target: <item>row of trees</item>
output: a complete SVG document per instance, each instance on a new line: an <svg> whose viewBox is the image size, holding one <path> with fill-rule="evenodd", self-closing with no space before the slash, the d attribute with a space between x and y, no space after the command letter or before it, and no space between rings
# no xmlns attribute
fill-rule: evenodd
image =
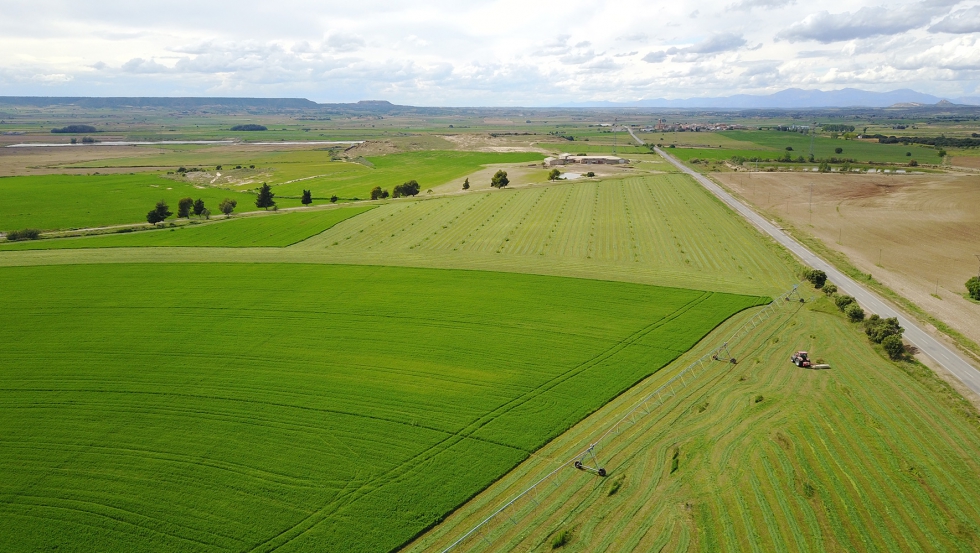
<svg viewBox="0 0 980 553"><path fill-rule="evenodd" d="M904 331L896 318L882 318L875 314L867 318L863 309L859 306L854 297L838 293L838 288L833 284L827 282L826 272L818 270L806 270L803 277L813 284L815 288L822 289L827 296L831 298L838 309L844 313L851 322L862 322L866 334L871 342L881 344L887 355L894 360L904 359L906 353L906 349L902 339Z"/></svg>
<svg viewBox="0 0 980 553"><path fill-rule="evenodd" d="M203 199L192 200L189 196L178 200L178 218L189 218L192 211L195 216L202 217L209 219L211 214L210 210L205 206ZM148 223L155 224L161 223L173 214L165 200L160 200L151 211L147 213L146 219ZM224 214L229 217L237 206L237 200L226 198L219 203L218 209Z"/></svg>

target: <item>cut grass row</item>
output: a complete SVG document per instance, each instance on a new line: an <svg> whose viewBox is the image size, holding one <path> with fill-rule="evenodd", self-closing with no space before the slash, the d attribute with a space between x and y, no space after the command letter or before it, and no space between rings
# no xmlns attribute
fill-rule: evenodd
<svg viewBox="0 0 980 553"><path fill-rule="evenodd" d="M980 478L980 417L975 409L928 369L915 363L890 361L870 346L859 326L848 323L824 297L807 307L787 309L734 351L738 365L719 366L598 451L601 462L610 473L605 480L571 469L537 498L539 505L525 501L503 521L482 537L467 543L465 551L550 551L552 537L568 530L573 537L561 550L599 552L668 550L693 551L842 551L867 550L908 551L974 551L980 544ZM739 322L733 318L709 337L705 346L695 348L645 384L608 405L553 442L411 546L406 551L440 550L524 487L585 446L640 395L658 385L707 349L729 336ZM831 370L811 371L796 368L788 362L789 353L802 347L831 363Z"/></svg>
<svg viewBox="0 0 980 553"><path fill-rule="evenodd" d="M285 247L299 242L324 231L345 220L370 210L375 206L360 206L321 210L280 212L268 215L219 219L203 224L184 225L178 227L119 234L106 234L94 236L5 243L0 243L0 251L23 250L99 248L142 247Z"/></svg>
<svg viewBox="0 0 980 553"><path fill-rule="evenodd" d="M496 264L577 263L595 266L600 275L603 267L614 266L639 272L651 270L685 276L705 283L722 281L769 292L785 289L794 279L792 272L755 231L729 215L728 210L684 175L657 175L613 181L573 183L547 187L474 194L419 202L390 204L334 228L296 247L339 255L390 255L394 254L474 256L489 258Z"/></svg>
<svg viewBox="0 0 980 553"><path fill-rule="evenodd" d="M498 478L560 432L673 359L728 316L759 302L760 298L609 282L486 272L291 264L157 264L0 267L0 287L11 292L0 317L0 325L30 338L0 341L0 426L4 429L0 451L0 540L6 550L69 549L147 551L174 550L390 551Z"/></svg>

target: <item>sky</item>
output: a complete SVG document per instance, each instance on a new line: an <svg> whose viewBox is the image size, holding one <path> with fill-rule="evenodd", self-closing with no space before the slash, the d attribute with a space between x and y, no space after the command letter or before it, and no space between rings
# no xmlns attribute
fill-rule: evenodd
<svg viewBox="0 0 980 553"><path fill-rule="evenodd" d="M370 99L420 106L545 106L573 102L725 96L738 93L767 94L788 88L832 90L849 87L880 91L908 88L942 97L980 96L980 0L883 1L725 0L694 2L650 0L582 1L499 0L495 1L311 1L299 0L214 2L205 0L117 1L0 0L0 95L81 96L220 96L303 97L320 102L347 102Z"/></svg>

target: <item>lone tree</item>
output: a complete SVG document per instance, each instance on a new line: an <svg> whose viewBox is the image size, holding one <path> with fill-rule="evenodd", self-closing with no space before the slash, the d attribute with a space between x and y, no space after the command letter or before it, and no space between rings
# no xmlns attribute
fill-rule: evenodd
<svg viewBox="0 0 980 553"><path fill-rule="evenodd" d="M836 149L835 147L835 153L838 154L842 154L843 150L841 147L837 147Z"/></svg>
<svg viewBox="0 0 980 553"><path fill-rule="evenodd" d="M304 205L309 205L313 203L311 192L310 190L303 190L303 192L301 202Z"/></svg>
<svg viewBox="0 0 980 553"><path fill-rule="evenodd" d="M970 296L972 299L980 301L980 277L971 277L965 284Z"/></svg>
<svg viewBox="0 0 980 553"><path fill-rule="evenodd" d="M189 218L191 210L194 204L194 200L190 197L181 198L178 202L178 218Z"/></svg>
<svg viewBox="0 0 980 553"><path fill-rule="evenodd" d="M550 181L554 181L558 180L561 174L559 170L560 169L555 168L550 171L548 176Z"/></svg>
<svg viewBox="0 0 980 553"><path fill-rule="evenodd" d="M509 184L509 180L506 172L502 170L498 170L493 176L491 180L491 186L495 188L501 188L505 187Z"/></svg>
<svg viewBox="0 0 980 553"><path fill-rule="evenodd" d="M193 214L199 217L202 216L207 209L203 200L199 198L193 204Z"/></svg>
<svg viewBox="0 0 980 553"><path fill-rule="evenodd" d="M463 183L462 188L463 190L467 190L471 187L470 186L468 178L466 178Z"/></svg>
<svg viewBox="0 0 980 553"><path fill-rule="evenodd" d="M336 203L339 199L339 197L335 195L332 195L330 199L331 204L332 203Z"/></svg>
<svg viewBox="0 0 980 553"><path fill-rule="evenodd" d="M420 185L415 180L411 180L400 185L395 186L393 190L392 197L397 198L401 197L416 196L420 190Z"/></svg>
<svg viewBox="0 0 980 553"><path fill-rule="evenodd" d="M226 198L219 204L219 210L228 217L229 217L237 206L237 200Z"/></svg>
<svg viewBox="0 0 980 553"><path fill-rule="evenodd" d="M371 200L377 200L382 198L382 194L383 192L380 186L375 186L370 192L370 196Z"/></svg>
<svg viewBox="0 0 980 553"><path fill-rule="evenodd" d="M263 183L263 184L259 191L258 196L255 202L256 207L267 209L276 205L276 203L273 198L275 194L271 190L271 189L267 183Z"/></svg>
<svg viewBox="0 0 980 553"><path fill-rule="evenodd" d="M156 204L155 208L148 213L146 218L148 223L153 224L159 223L163 221L172 214L167 204L163 199Z"/></svg>

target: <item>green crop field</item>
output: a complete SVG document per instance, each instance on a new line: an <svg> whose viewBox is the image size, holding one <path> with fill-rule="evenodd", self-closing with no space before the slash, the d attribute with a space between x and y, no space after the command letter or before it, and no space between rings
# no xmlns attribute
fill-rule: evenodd
<svg viewBox="0 0 980 553"><path fill-rule="evenodd" d="M817 136L814 140L814 155L818 158L827 158L834 157L854 159L864 164L869 161L882 162L905 163L914 158L931 162L938 161L935 149L912 145L906 146L899 144L880 144L873 142L834 139L824 136ZM751 142L759 145L761 149L771 150L781 156L787 147L793 147L792 154L794 158L799 155L809 156L810 136L792 132L766 131L728 131L721 134L738 141ZM834 150L839 146L844 151L837 155ZM913 152L911 157L905 156L906 152Z"/></svg>
<svg viewBox="0 0 980 553"><path fill-rule="evenodd" d="M0 473L0 538L5 550L389 551L432 523L586 415L682 353L728 316L760 302L761 298L620 283L487 272L319 265L229 264L112 264L0 268L0 286L11 293L0 316L1 327L26 338L0 340L4 379L0 394Z"/></svg>
<svg viewBox="0 0 980 553"><path fill-rule="evenodd" d="M181 226L174 228L118 234L107 234L83 237L7 243L0 243L0 250L103 248L154 246L199 247L283 247L299 242L328 229L340 222L370 210L375 206L360 206L325 210L281 212L264 216L240 217L229 219L220 218L206 224Z"/></svg>
<svg viewBox="0 0 980 553"><path fill-rule="evenodd" d="M128 175L51 175L0 178L0 192L6 199L0 207L0 230L6 231L24 228L56 229L89 227L140 222L157 201L164 198L174 211L179 197L203 198L213 213L223 197L238 199L238 211L255 211L253 195L240 192L258 187L256 183L224 189L184 180L163 178L157 173L145 172ZM273 185L279 207L297 207L303 190L311 190L315 199L324 200L336 195L345 198L367 198L374 185L389 189L408 180L418 180L423 190L475 172L485 165L541 161L543 155L536 153L416 152L374 157L367 160L373 167L356 163L331 161L327 152L304 151L300 152L278 152L257 157L257 172L267 169L271 174L267 181ZM162 158L120 160L112 167L129 167L133 164L162 163ZM210 153L212 164L223 162ZM190 160L177 158L174 165Z"/></svg>
<svg viewBox="0 0 980 553"><path fill-rule="evenodd" d="M980 414L925 366L889 360L870 346L859 325L848 323L827 299L809 305L789 307L732 350L738 365L718 364L667 402L599 448L599 459L610 475L604 479L569 468L537 494L537 505L525 500L460 550L551 552L553 537L566 530L572 537L562 551L581 552L655 551L977 551L980 541ZM703 353L707 347L695 349L560 437L407 549L411 553L440 550L530 484L585 447L640 398ZM831 370L803 370L788 363L789 354L802 347L832 365ZM706 342L713 347L729 337L739 322L737 317L719 328Z"/></svg>
<svg viewBox="0 0 980 553"><path fill-rule="evenodd" d="M146 213L161 199L167 202L172 211L176 211L177 201L183 197L202 198L213 213L218 213L217 206L223 198L230 197L238 201L237 211L255 211L254 195L214 188L196 187L191 184L163 178L154 173L140 173L132 175L49 175L0 178L0 193L5 199L0 205L0 230L8 231L25 228L50 229L78 228L144 222ZM280 207L293 207L301 205L298 199L276 199Z"/></svg>

